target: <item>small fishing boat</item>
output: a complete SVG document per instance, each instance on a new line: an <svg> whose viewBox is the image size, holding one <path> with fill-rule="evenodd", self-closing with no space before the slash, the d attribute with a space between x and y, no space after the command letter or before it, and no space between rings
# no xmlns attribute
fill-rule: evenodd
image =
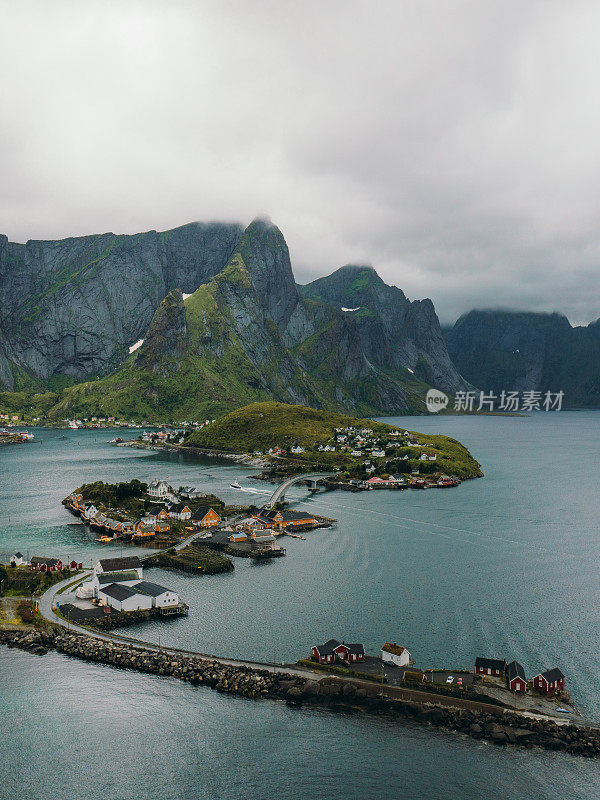
<svg viewBox="0 0 600 800"><path fill-rule="evenodd" d="M237 489L242 489L241 485L236 481L235 481L231 483L230 484L230 488Z"/></svg>

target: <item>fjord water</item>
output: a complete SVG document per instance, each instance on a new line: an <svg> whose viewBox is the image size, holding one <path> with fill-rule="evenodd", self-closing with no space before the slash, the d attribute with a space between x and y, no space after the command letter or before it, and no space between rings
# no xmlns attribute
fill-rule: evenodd
<svg viewBox="0 0 600 800"><path fill-rule="evenodd" d="M482 464L486 477L450 490L418 492L325 493L309 499L301 488L293 491L298 505L338 519L337 528L307 533L307 541L285 539L288 557L263 565L237 559L233 574L195 578L154 570L148 576L177 589L190 606L190 617L128 629L136 636L205 652L267 660L293 660L307 653L312 643L333 636L363 643L374 653L386 638L405 643L420 666L469 667L477 654L519 659L528 673L560 665L580 710L591 719L600 719L598 576L600 506L598 499L600 412L576 411L517 418L482 417L394 418L391 422L410 429L445 433L462 441ZM394 796L394 786L416 798L597 797L600 793L600 770L596 763L565 756L497 748L455 735L380 719L310 710L293 711L277 703L256 703L165 680L76 662L53 653L41 658L4 649L0 651L1 719L20 718L3 742L0 759L12 780L0 787L11 799L86 796L98 791L111 797L192 798L202 797L301 798L340 790L348 797ZM78 557L89 563L95 555L119 552L119 548L100 546L60 505L61 498L82 481L167 477L174 486L190 484L234 502L261 502L273 487L246 478L250 469L191 458L110 446L108 432L40 430L37 443L4 448L0 453L0 551ZM255 491L244 493L228 488L233 479Z"/></svg>

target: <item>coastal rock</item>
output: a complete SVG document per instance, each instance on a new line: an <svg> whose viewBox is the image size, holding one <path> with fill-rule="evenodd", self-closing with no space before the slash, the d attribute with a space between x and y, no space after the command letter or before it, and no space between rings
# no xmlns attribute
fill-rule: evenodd
<svg viewBox="0 0 600 800"><path fill-rule="evenodd" d="M438 725L443 724L446 720L446 715L442 709L431 707L432 708L426 707L419 712L419 719L424 722L427 722L434 725Z"/></svg>
<svg viewBox="0 0 600 800"><path fill-rule="evenodd" d="M304 686L302 691L304 696L317 696L320 691L320 687L318 682L313 680L307 680Z"/></svg>
<svg viewBox="0 0 600 800"><path fill-rule="evenodd" d="M538 746L551 750L560 750L587 757L600 757L600 731L575 725L561 726L550 720L538 720L507 712L500 719L492 714L444 708L407 701L397 701L379 696L378 689L372 694L353 682L323 679L319 682L290 674L275 675L261 668L226 665L198 656L188 657L121 643L99 640L89 636L57 631L17 631L0 631L0 643L41 654L52 646L61 653L85 660L148 673L176 677L195 686L201 682L212 686L220 691L252 699L263 697L282 698L289 706L299 706L305 701L325 704L332 708L349 708L341 699L352 698L352 704L372 713L414 716L419 721L453 730L463 730L474 738L486 737L492 742L505 745Z"/></svg>

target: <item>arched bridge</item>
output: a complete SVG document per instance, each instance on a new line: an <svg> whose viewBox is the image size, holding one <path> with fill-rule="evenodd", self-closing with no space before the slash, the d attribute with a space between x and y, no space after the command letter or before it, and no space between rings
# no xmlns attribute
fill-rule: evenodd
<svg viewBox="0 0 600 800"><path fill-rule="evenodd" d="M271 508L279 501L284 499L286 491L294 484L302 482L309 482L311 491L316 490L318 482L331 477L335 477L335 473L304 473L292 477L283 482L275 491L269 500L265 505L265 508Z"/></svg>

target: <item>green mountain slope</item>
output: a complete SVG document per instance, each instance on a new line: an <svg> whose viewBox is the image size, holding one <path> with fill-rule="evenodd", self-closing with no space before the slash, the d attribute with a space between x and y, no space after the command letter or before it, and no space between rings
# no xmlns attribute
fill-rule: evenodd
<svg viewBox="0 0 600 800"><path fill-rule="evenodd" d="M421 410L426 387L409 381L410 391L366 360L355 324L329 305L299 298L283 237L276 227L258 219L247 228L224 269L184 300L180 290L171 290L156 311L141 347L112 375L65 389L51 413L54 417L104 415L155 420L214 417L242 405L268 399L368 414Z"/></svg>

